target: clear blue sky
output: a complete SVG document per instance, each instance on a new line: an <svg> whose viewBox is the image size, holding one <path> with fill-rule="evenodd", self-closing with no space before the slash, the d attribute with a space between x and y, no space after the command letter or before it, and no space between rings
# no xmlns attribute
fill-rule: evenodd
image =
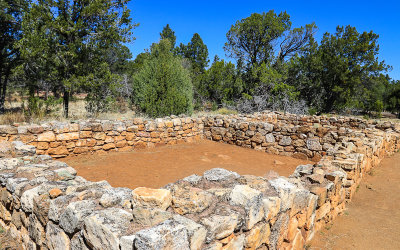
<svg viewBox="0 0 400 250"><path fill-rule="evenodd" d="M129 7L134 21L141 24L134 31L135 41L128 45L134 57L159 39L159 33L166 24L170 24L177 37L177 44L182 43L187 44L194 33L199 33L208 48L211 61L215 54L222 58L226 58L223 46L226 41L226 34L232 24L241 19L246 17L255 12L266 12L272 9L278 13L286 10L291 17L292 27L298 27L314 21L319 29L316 36L319 42L324 32L334 33L337 25L351 25L356 27L359 32L372 30L379 35L380 52L379 59L394 67L389 74L392 78L400 80L400 3L396 1L354 1L350 0L344 1L293 1L245 0L241 1L233 0L207 0L183 1L131 0Z"/></svg>

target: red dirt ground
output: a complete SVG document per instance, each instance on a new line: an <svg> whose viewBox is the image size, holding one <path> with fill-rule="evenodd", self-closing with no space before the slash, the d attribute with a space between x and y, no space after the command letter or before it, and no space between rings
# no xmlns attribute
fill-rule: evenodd
<svg viewBox="0 0 400 250"><path fill-rule="evenodd" d="M203 172L212 168L220 167L234 171L240 174L249 174L261 176L272 170L284 176L289 176L298 165L310 163L310 162L285 156L273 155L251 149L244 148L226 144L204 140L199 142L182 144L170 146L164 146L148 149L141 149L129 152L112 152L105 154L81 155L61 159L76 169L79 175L91 181L107 180L113 187L123 187L134 188L142 186L153 188L159 188L169 183L174 182L187 176L194 174L202 175Z"/></svg>
<svg viewBox="0 0 400 250"><path fill-rule="evenodd" d="M400 249L400 157L400 153L391 157L383 159L379 167L374 168L371 173L364 178L351 202L347 205L347 209L343 214L333 221L333 225L327 227L316 234L309 249L350 249L354 250L377 249Z"/></svg>

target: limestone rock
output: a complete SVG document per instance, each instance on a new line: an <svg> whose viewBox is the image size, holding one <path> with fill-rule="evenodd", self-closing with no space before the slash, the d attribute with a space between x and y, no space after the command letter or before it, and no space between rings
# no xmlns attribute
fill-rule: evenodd
<svg viewBox="0 0 400 250"><path fill-rule="evenodd" d="M212 194L201 189L189 187L180 188L179 186L174 186L172 189L173 196L172 197L172 206L175 212L181 214L181 215L189 213L199 213L203 211L210 206L213 200L213 196Z"/></svg>
<svg viewBox="0 0 400 250"><path fill-rule="evenodd" d="M263 204L262 200L263 196L260 191L253 189L246 185L236 185L233 189L230 195L230 201L232 205L241 206L245 208L246 212L245 229L249 230L258 222L262 220L264 216L264 211Z"/></svg>
<svg viewBox="0 0 400 250"><path fill-rule="evenodd" d="M246 237L245 240L244 245L246 248L257 249L261 244L268 243L269 241L270 231L270 227L268 223L260 223L262 224L257 224L249 233Z"/></svg>
<svg viewBox="0 0 400 250"><path fill-rule="evenodd" d="M133 208L132 212L134 220L134 222L141 225L146 227L153 226L169 219L173 216L173 214L162 209L156 208L142 207L138 206Z"/></svg>
<svg viewBox="0 0 400 250"><path fill-rule="evenodd" d="M188 234L186 229L184 226L173 220L168 220L154 227L147 229L142 230L136 233L135 246L137 250L158 249L175 249L190 250Z"/></svg>
<svg viewBox="0 0 400 250"><path fill-rule="evenodd" d="M89 200L85 200L81 201L73 202L69 204L61 215L59 221L60 226L68 233L73 233L79 230L80 229L85 218L94 212L96 205L97 205L95 201Z"/></svg>
<svg viewBox="0 0 400 250"><path fill-rule="evenodd" d="M229 181L234 180L240 177L240 175L235 172L230 171L222 168L215 168L205 171L203 175L206 180L210 181L214 181L218 182L219 181Z"/></svg>
<svg viewBox="0 0 400 250"><path fill-rule="evenodd" d="M263 203L264 209L265 218L267 221L273 218L279 213L281 205L281 199L278 197L267 197L263 199Z"/></svg>
<svg viewBox="0 0 400 250"><path fill-rule="evenodd" d="M157 207L164 210L168 208L171 204L172 197L170 191L165 189L153 189L144 187L141 187L137 188L132 191L133 199L133 203L139 205L153 207Z"/></svg>
<svg viewBox="0 0 400 250"><path fill-rule="evenodd" d="M135 235L131 235L129 236L122 236L120 239L120 249L123 250L134 250L134 242L136 237Z"/></svg>
<svg viewBox="0 0 400 250"><path fill-rule="evenodd" d="M297 187L286 179L287 178L281 177L269 181L278 193L281 200L281 211L285 211L291 208Z"/></svg>
<svg viewBox="0 0 400 250"><path fill-rule="evenodd" d="M207 237L207 241L208 243L215 239L221 239L226 237L233 233L239 222L239 216L236 212L232 211L230 211L227 215L223 215L213 214L202 219L201 219L200 223L205 226L208 232Z"/></svg>
<svg viewBox="0 0 400 250"><path fill-rule="evenodd" d="M292 139L288 136L283 136L281 140L279 141L279 145L283 146L287 146L291 145L292 141Z"/></svg>
<svg viewBox="0 0 400 250"><path fill-rule="evenodd" d="M68 235L66 235L64 231L59 228L58 226L51 222L49 222L46 227L46 235L47 245L49 249L60 250L69 250L70 248L70 241Z"/></svg>
<svg viewBox="0 0 400 250"><path fill-rule="evenodd" d="M197 185L202 179L202 177L195 174L194 174L192 175L191 175L187 177L183 178L183 180L188 182L193 185Z"/></svg>
<svg viewBox="0 0 400 250"><path fill-rule="evenodd" d="M230 250L243 249L244 244L245 236L246 235L242 234L241 235L233 237L227 244L228 245L223 246L222 250Z"/></svg>
<svg viewBox="0 0 400 250"><path fill-rule="evenodd" d="M69 204L71 202L72 202L75 197L74 195L67 195L58 197L57 198L50 201L49 212L49 219L55 222L58 222L60 218L61 215Z"/></svg>
<svg viewBox="0 0 400 250"><path fill-rule="evenodd" d="M83 235L82 231L81 231L77 233L72 237L72 238L70 242L70 249L73 250L90 250L90 249L86 244Z"/></svg>
<svg viewBox="0 0 400 250"><path fill-rule="evenodd" d="M319 138L309 138L311 139L307 139L306 144L308 149L314 151L321 151L322 149L322 147L319 141Z"/></svg>
<svg viewBox="0 0 400 250"><path fill-rule="evenodd" d="M108 209L97 211L88 217L84 221L84 236L88 244L92 246L95 249L104 249L119 250L120 241L120 237L125 234L133 217L132 215L124 210L115 208L108 208Z"/></svg>
<svg viewBox="0 0 400 250"><path fill-rule="evenodd" d="M265 137L265 141L268 143L274 143L275 142L275 138L272 133L268 133L270 134L266 134Z"/></svg>
<svg viewBox="0 0 400 250"><path fill-rule="evenodd" d="M190 249L201 249L201 247L205 240L207 233L207 231L204 226L201 225L187 218L182 216L177 215L173 217L174 220L185 227L187 231L190 243Z"/></svg>
<svg viewBox="0 0 400 250"><path fill-rule="evenodd" d="M110 207L119 205L125 208L129 208L131 207L132 193L130 189L128 188L113 188L109 189L106 189L106 191L101 197L99 203L104 207Z"/></svg>

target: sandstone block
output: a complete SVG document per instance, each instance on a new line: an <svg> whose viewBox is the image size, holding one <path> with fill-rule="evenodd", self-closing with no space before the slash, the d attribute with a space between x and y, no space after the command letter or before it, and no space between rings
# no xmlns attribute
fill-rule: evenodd
<svg viewBox="0 0 400 250"><path fill-rule="evenodd" d="M42 133L38 135L38 137L37 141L40 142L50 142L55 141L56 138L54 132L50 131L48 131L43 133Z"/></svg>
<svg viewBox="0 0 400 250"><path fill-rule="evenodd" d="M141 187L137 188L132 191L134 205L135 204L144 206L157 207L164 210L168 208L171 204L172 197L170 191L165 189L153 189L144 187Z"/></svg>

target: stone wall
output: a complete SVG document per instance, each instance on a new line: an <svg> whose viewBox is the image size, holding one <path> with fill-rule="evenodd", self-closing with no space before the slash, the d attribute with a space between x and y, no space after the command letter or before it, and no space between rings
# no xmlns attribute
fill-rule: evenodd
<svg viewBox="0 0 400 250"><path fill-rule="evenodd" d="M36 147L37 149L37 154L46 154L56 158L85 153L107 151L127 151L135 148L150 147L167 144L173 144L201 139L203 132L203 124L201 119L191 118L187 117L181 118L176 117L174 118L149 120L140 118L136 118L132 120L120 121L95 120L87 121L81 121L76 123L56 122L45 123L40 125L31 125L17 124L13 126L4 125L0 125L0 140L13 141L17 140Z"/></svg>
<svg viewBox="0 0 400 250"><path fill-rule="evenodd" d="M219 116L196 119L199 134L188 136L168 136L153 142L151 136L139 138L148 138L145 143L166 143L203 135L207 138L274 153L294 155L300 153L319 162L307 165L300 165L290 177L282 177L271 173L261 177L239 174L223 169L210 169L201 176L193 175L159 189L139 188L132 190L125 188L113 188L106 181L90 182L79 176L73 168L46 155L37 155L32 145L26 145L21 142L5 142L0 145L0 153L4 158L0 159L0 224L28 249L228 249L302 249L318 230L341 213L354 194L363 176L370 169L377 166L382 158L400 150L400 138L396 124L388 123L384 124L365 121L345 121L340 118L334 122L329 118L285 116L275 113L263 113L246 116ZM9 133L3 133L3 137L13 141L23 134L31 133L36 138L51 131L56 135L76 132L70 130L59 133L54 127L40 132ZM171 127L159 119L145 124L164 123L152 131L167 130ZM185 131L175 118L172 131ZM134 133L137 137L140 131L148 132L149 125ZM114 131L102 128L102 133L110 135ZM79 136L82 131L101 132L93 130L84 130L79 123ZM122 136L129 126L119 132ZM290 144L281 142L290 139ZM305 153L306 148L312 155ZM67 150L70 154L76 150Z"/></svg>

